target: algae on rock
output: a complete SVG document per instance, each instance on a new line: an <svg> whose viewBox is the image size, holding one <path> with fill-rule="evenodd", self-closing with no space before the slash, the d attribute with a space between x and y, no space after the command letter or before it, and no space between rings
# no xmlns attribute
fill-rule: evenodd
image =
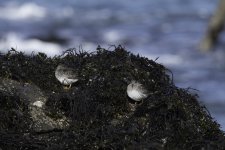
<svg viewBox="0 0 225 150"><path fill-rule="evenodd" d="M20 89L13 92L9 92L14 88L11 86L3 86L2 81L0 85L0 138L0 148L5 149L73 149L225 149L225 140L224 133L219 129L219 125L212 118L205 107L199 104L196 96L190 94L188 90L177 88L168 74L166 73L170 71L163 66L147 58L135 55L127 51L119 45L115 50L111 51L98 47L96 51L91 53L85 52L79 52L74 49L68 50L64 57L57 56L49 59L45 54L41 53L31 56L26 56L22 53L12 51L5 55L0 55L0 74L1 80L8 80L16 84L23 85L29 85L29 92L36 87L42 95L44 106L41 111L35 111L35 114L41 113L46 118L57 124L46 128L46 124L39 128L35 128L37 118L31 117L35 115L29 108L36 96L25 99L30 96ZM131 80L137 80L143 83L153 93L139 105L134 112L129 111L128 103L129 99L126 94L126 88ZM71 89L67 91L63 90L62 86L56 79L54 75L55 68L60 62L78 70L79 77L79 81L73 85Z"/></svg>

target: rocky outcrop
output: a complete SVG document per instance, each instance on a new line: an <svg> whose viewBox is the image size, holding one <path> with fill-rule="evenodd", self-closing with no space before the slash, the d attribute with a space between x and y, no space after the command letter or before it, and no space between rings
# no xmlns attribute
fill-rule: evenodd
<svg viewBox="0 0 225 150"><path fill-rule="evenodd" d="M8 54L0 56L0 63L1 67L0 74L0 148L5 149L117 149L225 149L225 139L224 134L220 129L219 124L214 121L210 114L204 106L199 104L197 96L190 94L190 89L183 89L179 88L174 85L171 73L168 69L152 60L130 53L119 45L115 50L111 51L98 47L96 51L91 53L83 52L79 52L73 49L68 50L64 56L51 58L42 53L32 56L26 56L21 53L9 52ZM69 90L65 90L55 77L54 72L59 63L63 63L72 68L78 70L79 81L73 84ZM152 93L149 96L136 106L135 109L130 109L132 102L126 94L127 85L133 80L140 82Z"/></svg>

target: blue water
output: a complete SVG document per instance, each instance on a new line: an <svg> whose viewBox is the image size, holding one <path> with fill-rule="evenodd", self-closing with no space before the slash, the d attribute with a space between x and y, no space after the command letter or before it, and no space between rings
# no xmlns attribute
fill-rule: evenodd
<svg viewBox="0 0 225 150"><path fill-rule="evenodd" d="M57 0L51 1L41 0L37 1L31 0L10 1L0 0L0 50L4 52L12 47L22 50L29 54L33 51L38 50L47 53L50 57L60 53L68 48L82 46L83 50L93 51L99 44L107 48L111 45L121 44L133 52L152 59L159 57L157 62L163 64L172 70L176 85L183 88L190 87L198 89L199 101L207 106L210 111L212 116L222 125L222 129L225 130L225 121L224 117L225 111L225 53L224 48L225 34L220 35L220 42L214 53L203 54L198 51L198 46L205 32L209 20L219 2L218 0L144 0L140 1L120 0L70 0Z"/></svg>

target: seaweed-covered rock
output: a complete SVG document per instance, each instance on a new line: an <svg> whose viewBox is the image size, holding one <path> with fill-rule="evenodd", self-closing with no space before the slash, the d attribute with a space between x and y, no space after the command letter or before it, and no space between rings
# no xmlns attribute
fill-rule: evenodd
<svg viewBox="0 0 225 150"><path fill-rule="evenodd" d="M130 53L120 46L111 51L98 47L96 51L91 53L70 49L62 56L58 56L51 58L40 52L38 55L26 56L20 52L14 50L10 51L5 55L0 55L0 145L0 149L91 149L197 149L225 149L225 140L224 133L219 129L219 125L214 121L205 107L199 104L195 95L191 95L187 89L181 89L176 87L168 74L166 74L171 72L163 66L149 59ZM138 104L132 112L129 108L131 101L127 95L126 90L127 86L133 79L143 84L151 93L148 97ZM69 90L65 90L55 77L54 72L58 64L63 64L68 66L77 70L79 81L73 84ZM11 83L7 86L6 82Z"/></svg>

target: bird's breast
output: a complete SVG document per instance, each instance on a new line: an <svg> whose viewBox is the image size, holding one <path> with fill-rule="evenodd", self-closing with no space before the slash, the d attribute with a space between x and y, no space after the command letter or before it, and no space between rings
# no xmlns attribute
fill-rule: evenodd
<svg viewBox="0 0 225 150"><path fill-rule="evenodd" d="M145 94L144 96L143 93L142 93L137 90L129 90L131 91L127 91L128 96L132 99L136 101L140 101L141 99L145 98Z"/></svg>

